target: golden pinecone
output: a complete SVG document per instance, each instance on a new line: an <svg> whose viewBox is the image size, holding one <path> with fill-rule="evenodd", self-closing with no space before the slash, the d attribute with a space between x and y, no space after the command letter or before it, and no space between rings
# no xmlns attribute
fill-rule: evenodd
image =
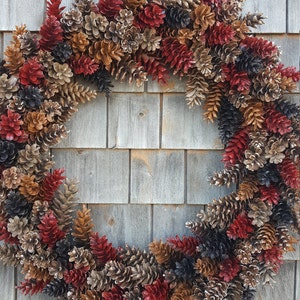
<svg viewBox="0 0 300 300"><path fill-rule="evenodd" d="M264 120L264 110L263 103L259 101L254 101L249 102L247 107L245 109L241 109L244 117L244 121L243 125L246 126L251 126L253 129L255 131L262 128Z"/></svg>
<svg viewBox="0 0 300 300"><path fill-rule="evenodd" d="M242 201L249 200L253 198L256 192L257 193L259 190L259 183L257 179L253 176L248 176L248 177L243 179L238 188L237 193L236 199Z"/></svg>
<svg viewBox="0 0 300 300"><path fill-rule="evenodd" d="M204 258L198 259L197 260L194 266L194 268L196 271L196 273L200 274L208 278L211 278L215 276L219 271L218 263L214 260L207 257L202 257Z"/></svg>
<svg viewBox="0 0 300 300"><path fill-rule="evenodd" d="M113 61L120 61L124 54L122 50L120 45L108 40L101 40L103 41L98 41L93 43L89 48L89 56L98 62L102 62L106 67L109 67Z"/></svg>
<svg viewBox="0 0 300 300"><path fill-rule="evenodd" d="M276 231L274 227L271 223L266 223L258 229L256 233L255 240L255 244L258 248L259 249L266 250L271 249L276 241L277 241L276 236Z"/></svg>
<svg viewBox="0 0 300 300"><path fill-rule="evenodd" d="M15 42L11 42L11 46L10 44L6 49L4 53L5 55L5 67L8 68L11 75L18 74L19 72L19 70L23 65L25 61L23 54L20 48L21 46L20 42L18 41L13 41Z"/></svg>
<svg viewBox="0 0 300 300"><path fill-rule="evenodd" d="M36 133L42 130L47 123L47 120L45 114L41 112L37 111L31 111L33 112L28 112L24 119L24 126L29 133Z"/></svg>
<svg viewBox="0 0 300 300"><path fill-rule="evenodd" d="M203 113L204 119L209 120L207 121L214 122L217 118L218 114L220 105L221 105L221 99L223 94L222 91L220 84L210 83L209 87L209 91L207 93L205 101L203 107Z"/></svg>
<svg viewBox="0 0 300 300"><path fill-rule="evenodd" d="M124 0L124 5L129 9L134 11L135 10L138 8L143 6L147 1L148 0Z"/></svg>
<svg viewBox="0 0 300 300"><path fill-rule="evenodd" d="M73 53L84 53L87 49L90 43L86 34L82 32L80 32L72 34L69 40L69 43L73 51Z"/></svg>
<svg viewBox="0 0 300 300"><path fill-rule="evenodd" d="M22 194L27 200L31 201L35 200L37 195L39 194L40 188L39 184L36 181L35 175L24 175L23 177L22 175L21 183L19 188L20 194Z"/></svg>
<svg viewBox="0 0 300 300"><path fill-rule="evenodd" d="M194 28L203 31L207 30L207 28L212 26L215 22L215 14L212 10L211 7L205 4L200 4L194 9L191 16L194 22Z"/></svg>

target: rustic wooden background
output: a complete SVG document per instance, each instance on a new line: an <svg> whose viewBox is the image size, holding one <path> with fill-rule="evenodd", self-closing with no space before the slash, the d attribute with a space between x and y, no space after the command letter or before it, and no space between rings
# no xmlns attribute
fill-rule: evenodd
<svg viewBox="0 0 300 300"><path fill-rule="evenodd" d="M207 179L210 174L222 168L221 160L222 146L218 140L217 126L203 122L201 108L189 110L184 102L184 82L173 79L168 85L163 87L150 81L141 88L116 83L110 99L106 99L104 95L99 95L96 101L83 105L68 126L71 131L69 137L53 150L57 167L66 167L66 176L79 179L79 202L86 203L91 208L96 228L101 235L105 234L115 246L126 243L144 248L154 239L164 239L169 236L190 234L184 225L186 221L195 219L197 212L213 199L230 192L224 188L209 187ZM275 42L282 50L282 63L299 67L300 41L300 0L245 0L244 12L263 12L268 18L265 25L256 30L257 34ZM46 0L0 0L0 57L3 58L3 51L11 39L11 33L17 25L26 24L29 30L38 31L44 19ZM293 300L300 299L300 252L298 247L297 251L286 256L275 286L259 287L256 300ZM51 298L43 296L24 297L14 287L22 278L15 269L0 266L0 299L5 300L39 299L43 300ZM63 4L70 8L73 0L63 0ZM289 95L295 101L299 101L299 94Z"/></svg>

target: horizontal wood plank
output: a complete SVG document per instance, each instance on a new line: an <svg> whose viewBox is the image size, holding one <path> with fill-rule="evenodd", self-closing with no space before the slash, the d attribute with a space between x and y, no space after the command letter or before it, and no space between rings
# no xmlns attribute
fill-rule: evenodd
<svg viewBox="0 0 300 300"><path fill-rule="evenodd" d="M294 293L295 271L295 261L287 261L280 269L279 274L275 278L276 282L273 286L267 285L263 286L259 286L257 292L255 300L270 300L268 299L277 300L295 300L299 298L294 298Z"/></svg>
<svg viewBox="0 0 300 300"><path fill-rule="evenodd" d="M221 161L222 157L222 151L209 151L195 150L191 150L187 152L187 204L206 204L210 203L213 199L217 199L228 194L233 190L234 186L231 188L214 186L209 184L208 178L216 172L221 171L224 167Z"/></svg>
<svg viewBox="0 0 300 300"><path fill-rule="evenodd" d="M15 286L16 286L15 279L15 271L13 267L9 266L4 266L1 260L0 267L0 293L1 299L6 300L15 300L15 291L16 293Z"/></svg>
<svg viewBox="0 0 300 300"><path fill-rule="evenodd" d="M184 203L184 151L179 150L175 151L162 150L158 151L152 150L132 150L131 165L131 203L138 203L177 204Z"/></svg>
<svg viewBox="0 0 300 300"><path fill-rule="evenodd" d="M299 33L300 31L300 24L299 20L300 10L300 1L298 0L288 0L288 32L291 33Z"/></svg>
<svg viewBox="0 0 300 300"><path fill-rule="evenodd" d="M62 142L55 146L55 148L106 148L107 122L107 99L103 94L99 94L96 99L84 104L80 104L77 111L71 120L67 122L66 126L69 132L68 136Z"/></svg>
<svg viewBox="0 0 300 300"><path fill-rule="evenodd" d="M0 0L1 13L0 24L0 30L5 31L14 30L16 26L20 26L25 24L28 30L33 31L38 31L43 22L44 18L46 5L46 1L34 0Z"/></svg>
<svg viewBox="0 0 300 300"><path fill-rule="evenodd" d="M55 149L53 150L56 169L57 168L66 168L66 176L69 178L76 178L79 182L79 193L78 191L79 202L88 203L128 203L129 173L129 151L125 150L105 150L61 149Z"/></svg>
<svg viewBox="0 0 300 300"><path fill-rule="evenodd" d="M244 14L251 13L261 13L268 18L264 20L265 24L257 28L252 30L253 32L262 33L286 33L286 1L278 0L267 0L263 1L259 0L246 0L243 9Z"/></svg>
<svg viewBox="0 0 300 300"><path fill-rule="evenodd" d="M160 113L160 100L158 94L121 94L112 94L109 100L108 137L108 148L159 148L159 135Z"/></svg>
<svg viewBox="0 0 300 300"><path fill-rule="evenodd" d="M162 148L175 149L221 149L223 148L218 135L217 125L206 122L203 118L202 114L203 112L201 107L196 107L190 110L186 104L184 94L165 94L163 98L163 109L162 132Z"/></svg>
<svg viewBox="0 0 300 300"><path fill-rule="evenodd" d="M194 221L197 219L196 214L204 207L200 205L153 205L153 239L166 241L166 239L170 237L175 237L177 234L179 237L186 236L193 236L192 232L184 225L188 221Z"/></svg>
<svg viewBox="0 0 300 300"><path fill-rule="evenodd" d="M113 245L115 247L122 247L126 244L144 249L146 249L151 239L152 210L151 205L109 205L102 204L100 205L91 205L87 206L92 210L92 215L95 226L95 231L98 231L100 236L106 235L108 239Z"/></svg>

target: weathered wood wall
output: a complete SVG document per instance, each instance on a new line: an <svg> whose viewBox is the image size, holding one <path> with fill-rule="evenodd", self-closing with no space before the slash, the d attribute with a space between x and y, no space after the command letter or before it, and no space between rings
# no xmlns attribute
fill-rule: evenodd
<svg viewBox="0 0 300 300"><path fill-rule="evenodd" d="M68 125L71 131L69 137L53 150L57 167L66 167L66 176L80 180L79 202L87 203L92 211L97 230L102 234L106 234L115 246L127 243L144 248L153 239L164 239L169 236L189 234L184 225L186 221L194 219L198 211L211 200L229 192L228 190L208 186L207 177L215 171L221 169L221 149L216 126L202 121L201 109L189 110L184 102L184 82L173 79L167 86L161 87L151 81L141 88L115 83L114 91L109 100L100 94L95 102L88 103L81 107L74 120L70 121ZM299 66L300 40L300 4L299 0L246 0L244 12L263 12L268 18L265 25L257 29L257 34L274 41L282 50L282 61L287 65ZM29 30L38 31L43 20L46 0L0 0L0 56L3 57L3 51L11 39L11 33L16 25L26 24ZM300 252L298 246L298 251L287 256L274 288L266 287L260 288L257 294L257 299L270 300L293 300L300 299ZM6 300L27 299L50 299L44 296L24 297L13 288L21 277L16 270L0 266L0 299ZM63 0L63 4L70 8L73 0ZM293 94L291 98L299 102L299 94Z"/></svg>

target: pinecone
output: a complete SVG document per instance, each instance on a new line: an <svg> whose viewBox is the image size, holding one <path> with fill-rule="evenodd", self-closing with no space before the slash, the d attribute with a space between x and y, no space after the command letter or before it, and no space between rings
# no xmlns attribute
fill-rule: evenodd
<svg viewBox="0 0 300 300"><path fill-rule="evenodd" d="M244 153L245 158L243 162L247 169L251 171L254 171L264 167L267 161L262 149L258 149L254 150L250 149L246 149Z"/></svg>
<svg viewBox="0 0 300 300"><path fill-rule="evenodd" d="M20 194L22 194L27 200L32 201L36 200L36 198L39 193L40 188L39 184L36 180L35 175L24 175L21 180L21 183L19 189Z"/></svg>
<svg viewBox="0 0 300 300"><path fill-rule="evenodd" d="M5 73L0 76L0 98L9 99L11 99L14 94L15 93L17 92L19 88L18 85L18 78L14 76L7 77L9 76Z"/></svg>
<svg viewBox="0 0 300 300"><path fill-rule="evenodd" d="M105 267L104 269L100 271L96 270L92 270L87 278L87 283L90 287L92 289L98 291L102 291L111 289L113 285L113 282L111 278L107 275L108 271Z"/></svg>
<svg viewBox="0 0 300 300"><path fill-rule="evenodd" d="M68 290L68 286L66 282L64 280L60 279L54 279L47 284L43 290L43 293L51 297L57 297L64 296L67 294Z"/></svg>
<svg viewBox="0 0 300 300"><path fill-rule="evenodd" d="M71 37L69 41L70 46L71 46L74 53L74 54L81 53L85 52L88 47L90 43L86 34L82 32L78 32L80 33L74 33Z"/></svg>
<svg viewBox="0 0 300 300"><path fill-rule="evenodd" d="M205 31L215 23L215 14L212 10L211 7L205 4L199 4L195 9L192 14L192 18L194 22L193 24L195 29L198 29L204 32Z"/></svg>
<svg viewBox="0 0 300 300"><path fill-rule="evenodd" d="M35 253L40 250L41 246L39 237L39 233L36 231L30 230L30 231L21 236L20 239L21 247L23 251L28 252L32 254Z"/></svg>
<svg viewBox="0 0 300 300"><path fill-rule="evenodd" d="M264 225L257 230L255 238L255 245L260 251L263 250L267 250L272 248L276 242L276 231L274 227L271 223L265 223Z"/></svg>
<svg viewBox="0 0 300 300"><path fill-rule="evenodd" d="M37 87L31 86L28 86L21 88L18 93L19 98L22 100L26 108L31 109L38 108L41 104L43 99L43 95L41 93L39 88Z"/></svg>
<svg viewBox="0 0 300 300"><path fill-rule="evenodd" d="M172 29L177 29L186 28L190 23L190 13L186 10L180 7L174 6L168 6L165 11L166 16L165 17L165 22L169 28L170 27Z"/></svg>
<svg viewBox="0 0 300 300"><path fill-rule="evenodd" d="M64 42L57 44L54 49L53 48L52 54L55 60L61 64L65 63L71 56L72 54L72 50L70 46L70 45L65 42Z"/></svg>
<svg viewBox="0 0 300 300"><path fill-rule="evenodd" d="M63 239L59 241L57 241L55 248L54 246L54 251L56 255L56 260L60 262L61 263L63 267L67 267L69 263L69 256L68 252L69 252L73 249L74 245L74 241L72 236L71 235L67 235L66 238Z"/></svg>
<svg viewBox="0 0 300 300"><path fill-rule="evenodd" d="M219 273L219 268L217 263L215 260L205 257L197 259L197 260L194 267L196 272L209 279L209 278L213 278L215 275Z"/></svg>
<svg viewBox="0 0 300 300"><path fill-rule="evenodd" d="M71 69L68 64L64 63L65 64L61 64L57 62L54 62L51 69L48 70L48 74L50 82L51 81L53 81L59 85L63 85L66 83L70 83L73 76L72 70Z"/></svg>
<svg viewBox="0 0 300 300"><path fill-rule="evenodd" d="M205 296L204 300L212 300L210 299L220 300L224 299L226 297L227 293L228 284L222 281L215 279L217 280L210 280L206 286L205 289Z"/></svg>
<svg viewBox="0 0 300 300"><path fill-rule="evenodd" d="M285 142L282 138L278 139L278 138L274 136L269 138L268 143L265 149L265 157L270 160L268 161L273 164L278 164L282 162L285 157L284 151L285 151L288 146L287 142Z"/></svg>
<svg viewBox="0 0 300 300"><path fill-rule="evenodd" d="M278 99L282 96L282 91L280 86L282 78L280 73L277 73L275 69L271 69L270 67L266 67L254 77L253 82L253 96L262 101L269 102L274 101Z"/></svg>
<svg viewBox="0 0 300 300"><path fill-rule="evenodd" d="M73 247L71 251L68 252L69 258L69 262L75 263L74 264L74 268L77 269L83 268L92 269L96 269L96 263L93 257L93 255L89 249L85 249L82 247L79 248L75 246L76 247Z"/></svg>
<svg viewBox="0 0 300 300"><path fill-rule="evenodd" d="M31 218L31 222L36 225L38 225L41 221L42 217L48 212L49 208L49 203L48 201L44 201L36 200L33 204Z"/></svg>
<svg viewBox="0 0 300 300"><path fill-rule="evenodd" d="M250 14L252 13L247 13L247 14L244 18L246 21L247 26L249 26L253 28L258 28L256 27L264 24L264 22L263 20L267 17L265 17L260 13L256 13Z"/></svg>
<svg viewBox="0 0 300 300"><path fill-rule="evenodd" d="M63 13L61 20L60 18L61 26L63 29L65 34L67 35L78 32L80 31L83 25L83 20L82 13L77 9L72 9L68 11Z"/></svg>
<svg viewBox="0 0 300 300"><path fill-rule="evenodd" d="M91 0L75 0L73 5L74 5L75 8L81 12L83 16L87 15L91 13L91 10L95 10L96 9L96 5L93 2L95 1Z"/></svg>
<svg viewBox="0 0 300 300"><path fill-rule="evenodd" d="M198 45L197 43L193 45L193 54L195 62L195 65L200 74L208 78L210 78L212 74L213 67L212 62L212 57L209 53L211 49L205 48L205 46L201 44Z"/></svg>
<svg viewBox="0 0 300 300"><path fill-rule="evenodd" d="M260 183L261 184L267 186L267 187L271 185L272 183L276 183L280 181L280 175L276 166L277 165L271 164L267 164L262 168L260 168L257 172L257 177Z"/></svg>
<svg viewBox="0 0 300 300"><path fill-rule="evenodd" d="M118 13L122 8L123 4L123 1L121 0L99 0L98 5L97 3L100 13L102 14L108 18L112 19L116 17Z"/></svg>
<svg viewBox="0 0 300 300"><path fill-rule="evenodd" d="M16 159L18 154L18 150L16 144L12 142L8 141L4 141L0 140L0 165L2 165L7 168L8 168L13 165Z"/></svg>
<svg viewBox="0 0 300 300"><path fill-rule="evenodd" d="M9 71L5 66L5 62L6 64L5 60L1 59L0 62L0 75L1 77L4 73L8 74L9 72Z"/></svg>
<svg viewBox="0 0 300 300"><path fill-rule="evenodd" d="M91 12L91 14L85 16L84 30L86 34L90 40L99 40L103 35L104 34L109 23L106 17L100 14L97 14L93 12Z"/></svg>
<svg viewBox="0 0 300 300"><path fill-rule="evenodd" d="M267 222L270 220L270 217L272 213L272 206L264 202L263 203L260 199L256 199L250 203L249 206L249 208L248 217L252 218L252 224L258 226L256 227L261 227Z"/></svg>
<svg viewBox="0 0 300 300"><path fill-rule="evenodd" d="M242 300L253 300L255 299L256 291L256 290L249 287L247 288L243 291L242 298Z"/></svg>
<svg viewBox="0 0 300 300"><path fill-rule="evenodd" d="M271 218L277 225L278 226L284 226L282 225L288 226L292 224L293 224L294 220L292 211L290 206L286 201L282 200L280 200L277 205L274 206L272 210L272 214Z"/></svg>
<svg viewBox="0 0 300 300"><path fill-rule="evenodd" d="M27 144L24 149L20 150L19 153L17 163L19 168L25 173L29 174L33 173L35 169L37 164L39 163L40 153L40 148L37 144L33 144L31 145Z"/></svg>
<svg viewBox="0 0 300 300"><path fill-rule="evenodd" d="M250 51L246 49L242 49L242 51L241 55L238 56L236 63L236 67L238 71L245 71L247 72L249 76L253 76L261 71L263 67L263 62L261 58L253 55Z"/></svg>
<svg viewBox="0 0 300 300"><path fill-rule="evenodd" d="M137 51L142 41L142 35L141 35L139 30L135 27L133 26L127 29L126 29L121 39L121 46L122 50L126 53L132 53Z"/></svg>
<svg viewBox="0 0 300 300"><path fill-rule="evenodd" d="M244 280L243 281L243 284L245 287L252 288L256 287L259 282L259 270L258 263L256 262L254 262L248 265L242 265L242 269L239 274L240 279Z"/></svg>
<svg viewBox="0 0 300 300"><path fill-rule="evenodd" d="M32 203L29 203L23 196L19 194L19 192L14 191L10 191L7 197L5 204L5 209L8 216L13 218L13 217L17 216L22 217L27 217L30 213L32 209Z"/></svg>
<svg viewBox="0 0 300 300"><path fill-rule="evenodd" d="M111 89L113 86L111 81L110 74L105 70L99 70L89 76L88 77L89 80L97 85L98 90L100 93L105 92L107 97L111 93Z"/></svg>
<svg viewBox="0 0 300 300"><path fill-rule="evenodd" d="M284 99L280 99L279 101L276 101L275 105L275 109L283 114L289 119L296 118L296 119L300 117L300 108L297 104L288 102L288 101Z"/></svg>
<svg viewBox="0 0 300 300"><path fill-rule="evenodd" d="M241 51L237 42L235 41L233 41L229 43L224 45L216 45L211 48L211 53L212 57L216 59L221 61L223 63L228 64L233 63L231 64L236 63L236 62L238 58L241 53Z"/></svg>
<svg viewBox="0 0 300 300"><path fill-rule="evenodd" d="M19 216L15 216L11 218L9 218L7 225L7 231L11 233L12 237L18 237L20 238L32 230L32 227L28 224L28 220L26 217L22 218L19 217Z"/></svg>
<svg viewBox="0 0 300 300"><path fill-rule="evenodd" d="M25 57L29 57L34 56L36 55L39 49L39 46L37 37L31 33L29 32L27 32L20 36L19 37L20 45L20 49Z"/></svg>
<svg viewBox="0 0 300 300"><path fill-rule="evenodd" d="M134 17L133 12L132 10L125 9L121 9L115 19L116 19L116 21L122 25L122 27L127 29L128 28L132 26L134 21Z"/></svg>
<svg viewBox="0 0 300 300"><path fill-rule="evenodd" d="M152 52L160 48L161 36L157 35L155 28L146 28L143 33L142 35L142 39L140 47L141 47L141 49L151 52L152 50Z"/></svg>
<svg viewBox="0 0 300 300"><path fill-rule="evenodd" d="M3 264L16 267L19 263L19 259L17 257L18 250L17 246L13 245L4 244L0 246L0 259Z"/></svg>
<svg viewBox="0 0 300 300"><path fill-rule="evenodd" d="M47 124L47 120L44 113L37 111L31 111L33 112L28 112L24 120L24 126L29 133L34 134L42 130Z"/></svg>
<svg viewBox="0 0 300 300"><path fill-rule="evenodd" d="M154 3L149 2L151 3L146 4L143 8L138 14L135 24L138 27L142 29L149 28L155 28L159 27L164 23L165 13L162 7Z"/></svg>
<svg viewBox="0 0 300 300"><path fill-rule="evenodd" d="M118 22L110 21L104 34L104 37L107 39L112 41L117 44L118 42L119 44L125 32L125 28L122 23Z"/></svg>
<svg viewBox="0 0 300 300"><path fill-rule="evenodd" d="M242 114L241 114L239 110L234 107L225 97L221 101L221 105L218 114L218 125L219 133L221 140L223 144L226 144L234 134L240 127L243 120Z"/></svg>
<svg viewBox="0 0 300 300"><path fill-rule="evenodd" d="M135 11L138 7L142 7L147 1L148 0L124 0L124 4L127 8L132 10Z"/></svg>
<svg viewBox="0 0 300 300"><path fill-rule="evenodd" d="M61 116L62 112L61 111L61 105L57 102L51 101L53 100L44 100L40 107L40 111L44 113L46 117L47 121L51 123L54 122L57 116Z"/></svg>
<svg viewBox="0 0 300 300"><path fill-rule="evenodd" d="M17 189L19 186L21 182L21 179L23 175L20 169L14 166L10 168L3 171L2 173L3 179L2 177L3 182L3 186L4 186L8 189Z"/></svg>
<svg viewBox="0 0 300 300"><path fill-rule="evenodd" d="M234 254L241 264L246 265L252 262L254 258L254 256L257 251L257 250L254 246L251 241L247 240L241 240L236 243L234 251Z"/></svg>

